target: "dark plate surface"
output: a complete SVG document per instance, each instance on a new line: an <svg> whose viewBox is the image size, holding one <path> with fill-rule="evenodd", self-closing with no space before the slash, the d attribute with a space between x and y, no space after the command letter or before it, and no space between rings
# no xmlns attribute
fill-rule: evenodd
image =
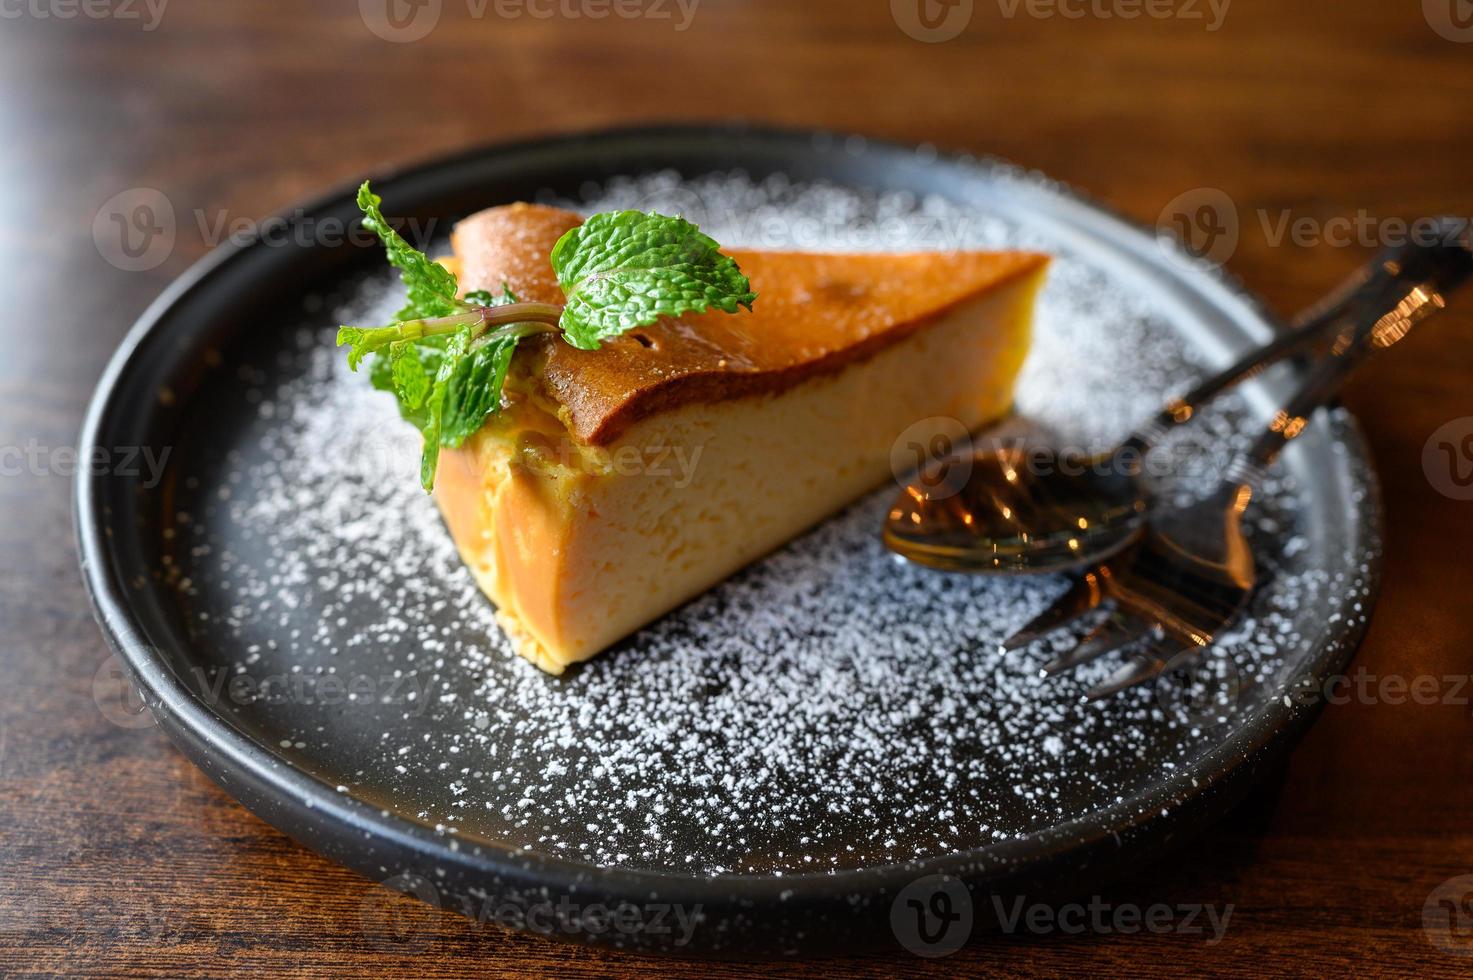
<svg viewBox="0 0 1473 980"><path fill-rule="evenodd" d="M1251 618L1205 672L1097 706L1077 703L1085 679L1039 680L1040 653L1001 658L996 643L1063 586L1055 579L991 583L898 567L877 544L885 490L564 679L547 678L509 655L425 499L411 493L414 446L382 399L336 367L323 330L393 304L377 248L333 234L357 216L347 189L291 213L288 234L218 251L169 290L138 324L102 379L81 448L147 447L170 462L162 477L83 473L76 490L82 562L101 622L161 722L189 756L245 804L313 849L440 904L566 938L687 951L774 953L893 941L891 902L910 883L943 872L967 881L977 910L988 892L1060 896L1145 857L1221 812L1310 722L1318 700L1288 696L1343 668L1363 630L1380 562L1375 481L1352 420L1324 418L1294 445L1252 528L1265 579ZM686 211L727 243L881 248L949 244L1045 247L1059 256L1019 396L1019 417L1068 441L1102 445L1199 370L1267 337L1275 324L1234 284L1053 183L1003 166L852 138L724 127L611 132L496 147L374 180L390 211L437 235L475 208L526 198ZM1294 378L1287 372L1260 380L1207 430L1230 438L1280 401ZM636 906L631 922L602 929L592 904ZM700 914L689 927L664 928L666 906ZM1204 475L1185 463L1163 477L1190 486Z"/></svg>

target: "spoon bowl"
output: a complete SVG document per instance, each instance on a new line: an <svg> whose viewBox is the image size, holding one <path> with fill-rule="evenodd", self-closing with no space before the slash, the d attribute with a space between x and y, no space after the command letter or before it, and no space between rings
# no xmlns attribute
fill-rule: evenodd
<svg viewBox="0 0 1473 980"><path fill-rule="evenodd" d="M882 535L887 547L914 562L944 571L986 574L1040 574L1087 567L1119 552L1136 536L1150 508L1139 480L1139 462L1119 453L1093 457L1060 455L1048 449L1009 446L978 450L960 464L927 471L900 492L887 515Z"/></svg>

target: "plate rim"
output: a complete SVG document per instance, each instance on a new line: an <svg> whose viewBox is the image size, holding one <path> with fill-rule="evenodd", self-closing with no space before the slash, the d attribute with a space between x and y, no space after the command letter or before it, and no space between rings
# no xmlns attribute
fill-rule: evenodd
<svg viewBox="0 0 1473 980"><path fill-rule="evenodd" d="M862 893L885 896L917 878L932 874L973 877L1002 869L1014 872L1145 831L1187 809L1274 749L1295 743L1324 705L1321 699L1289 705L1268 701L1195 762L1118 803L1014 839L920 860L825 872L701 875L596 865L505 845L450 848L454 837L336 791L317 776L283 761L201 701L143 639L111 559L101 478L82 467L74 479L73 514L84 586L108 646L121 659L162 729L200 767L243 805L312 849L323 853L322 838L302 830L329 819L355 833L372 833L429 861L462 865L477 876L574 889L596 886L633 896L657 891L724 909L738 899L745 909ZM811 144L815 139L863 140L865 147L909 153L931 146L820 129L721 123L620 126L487 143L404 166L376 168L369 178L380 183L421 176L491 155L614 140L690 137ZM1361 429L1349 413L1342 413L1338 438L1367 493L1356 504L1356 551L1364 563L1366 617L1348 630L1314 645L1309 660L1318 676L1343 668L1361 644L1379 591L1383 561L1384 518L1377 475ZM184 297L207 286L215 274L257 243L227 240L190 266L147 307L126 334L101 375L87 409L78 444L83 455L97 445L116 403L118 385L147 339ZM1279 321L1261 300L1222 267L1204 267L1179 248L1176 255L1271 327ZM1159 240L1150 230L1070 186L1048 177L1050 190L1102 215L1127 234ZM359 180L345 181L277 213L278 217L322 212L352 196ZM936 149L934 162L974 167L990 163L1025 173L1037 173L996 158ZM239 776L258 797L242 800ZM328 853L334 861L357 867L343 855Z"/></svg>

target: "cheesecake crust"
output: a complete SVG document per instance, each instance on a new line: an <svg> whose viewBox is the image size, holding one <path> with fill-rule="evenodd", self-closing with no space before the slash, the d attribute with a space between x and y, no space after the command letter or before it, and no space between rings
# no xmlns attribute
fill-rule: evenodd
<svg viewBox="0 0 1473 980"><path fill-rule="evenodd" d="M607 342L597 351L581 351L549 334L533 338L519 347L516 367L554 404L573 438L589 446L609 446L638 421L681 406L785 391L816 375L831 374L892 345L944 317L959 305L1043 269L1047 255L1023 252L874 253L848 254L723 250L737 261L759 295L753 309L668 318ZM462 288L498 291L505 285L524 301L560 303L564 300L548 259L555 241L583 220L574 212L538 205L517 204L484 210L457 224L452 240Z"/></svg>

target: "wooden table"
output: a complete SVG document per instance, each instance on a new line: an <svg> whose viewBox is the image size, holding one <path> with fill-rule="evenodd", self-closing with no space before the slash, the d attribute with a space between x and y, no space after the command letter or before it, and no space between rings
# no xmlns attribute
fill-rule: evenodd
<svg viewBox="0 0 1473 980"><path fill-rule="evenodd" d="M259 218L328 184L481 141L635 121L732 118L829 127L1001 155L1069 181L1142 222L1154 222L1177 196L1204 186L1226 192L1240 217L1240 242L1228 266L1282 311L1301 306L1364 258L1365 247L1321 240L1332 219L1360 219L1372 241L1393 232L1386 219L1438 212L1473 214L1473 44L1439 8L1375 0L1235 0L1216 31L1205 0L1158 6L1179 16L1125 18L1132 0L976 3L969 26L952 40L924 44L905 33L885 0L704 0L683 32L683 16L592 19L602 0L485 4L446 0L434 30L413 44L381 39L396 24L351 1L168 4L158 22L140 1L83 8L67 0L0 3L0 281L7 308L0 329L0 548L0 973L202 976L256 970L303 977L361 971L380 976L603 974L622 967L694 976L744 973L743 967L620 958L484 928L424 908L405 911L425 940L401 954L367 942L359 921L368 882L305 851L243 810L184 761L155 729L118 727L99 710L92 687L108 655L88 610L75 562L66 459L94 382L126 327L163 286L205 252L216 220ZM896 954L762 969L777 974L995 971L1016 975L1372 972L1467 975L1473 961L1442 950L1423 929L1423 906L1435 886L1473 871L1473 759L1466 689L1461 703L1413 704L1373 695L1328 708L1286 774L1168 866L1146 868L1102 896L1111 902L1233 904L1230 927L1219 945L1183 935L996 938L937 963ZM1435 676L1447 702L1473 648L1473 504L1440 494L1422 467L1423 446L1440 426L1473 413L1473 304L1467 304L1365 371L1349 394L1377 457L1389 513L1384 595L1357 666L1379 678ZM129 273L105 261L91 234L95 217L113 195L138 187L161 190L180 216L175 248L154 268ZM1308 221L1298 243L1276 234L1282 216ZM1463 950L1473 949L1473 917L1464 917Z"/></svg>

